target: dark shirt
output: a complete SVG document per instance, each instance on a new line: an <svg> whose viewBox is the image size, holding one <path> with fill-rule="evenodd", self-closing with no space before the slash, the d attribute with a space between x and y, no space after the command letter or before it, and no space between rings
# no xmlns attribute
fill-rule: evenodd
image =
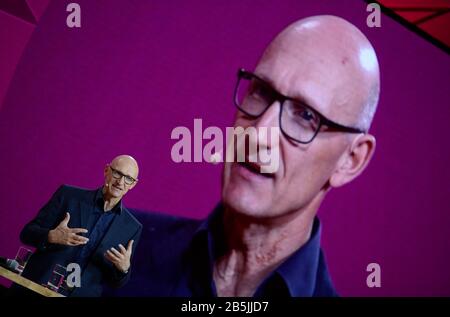
<svg viewBox="0 0 450 317"><path fill-rule="evenodd" d="M151 213L135 213L139 220L144 226L140 247L136 252L134 271L129 283L123 288L117 291L110 291L105 295L116 296L217 296L213 275L213 263L223 255L226 248L222 222L223 208L220 204L205 221L201 221ZM310 239L272 272L259 286L253 296L257 297L322 296L337 296L328 273L323 253L320 248L320 238L321 228L319 220L315 218Z"/></svg>
<svg viewBox="0 0 450 317"><path fill-rule="evenodd" d="M83 270L88 262L90 257L108 230L116 215L122 212L121 200L111 211L104 211L104 202L102 187L96 191L95 200L93 211L89 216L87 224L84 229L88 230L87 236L89 239L88 243L81 247L76 259L74 262L79 264L82 270Z"/></svg>

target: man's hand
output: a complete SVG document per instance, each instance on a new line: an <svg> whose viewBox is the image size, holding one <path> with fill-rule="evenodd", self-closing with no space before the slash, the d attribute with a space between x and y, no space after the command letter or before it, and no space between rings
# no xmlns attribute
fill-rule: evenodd
<svg viewBox="0 0 450 317"><path fill-rule="evenodd" d="M48 242L55 244L58 244L72 246L82 245L86 244L89 240L88 238L78 235L80 233L87 233L88 230L81 228L69 228L67 225L70 219L70 214L67 212L65 217L58 226L54 229L49 231L48 236Z"/></svg>
<svg viewBox="0 0 450 317"><path fill-rule="evenodd" d="M130 260L132 252L132 248L134 241L135 240L130 240L128 243L126 250L123 245L119 243L119 247L120 251L117 250L113 247L110 248L104 255L106 259L113 263L116 268L120 271L124 273L125 273L129 270L130 264Z"/></svg>

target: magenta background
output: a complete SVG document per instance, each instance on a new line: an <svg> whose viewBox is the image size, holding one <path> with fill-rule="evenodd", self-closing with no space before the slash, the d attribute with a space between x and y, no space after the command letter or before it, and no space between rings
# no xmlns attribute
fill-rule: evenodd
<svg viewBox="0 0 450 317"><path fill-rule="evenodd" d="M128 153L136 157L141 166L140 184L126 197L126 204L131 207L199 218L207 215L219 199L221 167L202 163L177 164L172 162L170 133L174 127L182 125L193 129L193 118L202 118L204 128L213 125L223 128L230 125L233 117L232 93L237 67L253 68L264 48L276 33L298 18L319 14L334 14L344 17L359 27L373 43L380 59L382 82L380 106L372 129L378 140L376 155L367 171L353 183L330 194L320 211L323 228L323 243L333 280L342 296L450 296L450 253L449 230L450 225L449 182L450 145L448 140L450 63L448 55L386 16L382 16L382 28L366 28L366 3L356 0L334 1L77 1L82 7L82 29L68 29L65 24L67 1L51 1L35 27L0 12L0 94L7 91L0 109L0 255L13 257L20 244L18 236L23 225L32 218L61 183L93 188L101 184L104 164L117 154ZM366 286L366 266L371 262L380 263L382 271L382 288L372 290ZM43 11L47 2L34 0L35 5Z"/></svg>

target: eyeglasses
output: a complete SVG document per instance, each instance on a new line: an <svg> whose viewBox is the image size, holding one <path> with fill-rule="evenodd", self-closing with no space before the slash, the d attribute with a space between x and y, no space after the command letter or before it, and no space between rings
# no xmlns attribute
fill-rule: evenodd
<svg viewBox="0 0 450 317"><path fill-rule="evenodd" d="M280 101L280 107L279 124L281 132L290 139L299 143L306 144L312 142L323 125L336 130L349 133L365 133L365 131L352 127L342 125L328 119L316 110L305 104L304 102L285 96L278 92L269 84L254 74L242 69L238 70L238 79L235 90L234 102L238 109L248 116L254 118L261 116L275 101Z"/></svg>
<svg viewBox="0 0 450 317"><path fill-rule="evenodd" d="M115 169L110 166L109 167L112 172L112 176L116 179L121 179L123 176L125 184L130 185L131 185L137 180L132 177L124 174L118 170Z"/></svg>

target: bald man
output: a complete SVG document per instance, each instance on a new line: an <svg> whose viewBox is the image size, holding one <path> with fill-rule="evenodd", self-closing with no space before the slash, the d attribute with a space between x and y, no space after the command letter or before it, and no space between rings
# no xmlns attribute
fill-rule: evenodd
<svg viewBox="0 0 450 317"><path fill-rule="evenodd" d="M287 27L271 42L253 71L239 70L234 99L237 110L234 127L274 128L281 131L278 142L271 143L250 133L247 144L256 143L259 149L264 148L279 152L279 169L270 173L263 173L261 161L251 162L247 153L245 162L225 162L222 183L222 201L204 222L167 218L155 215L145 220L153 229L144 237L147 253L140 258L139 274L124 291L135 295L196 296L245 296L268 297L291 296L337 296L320 245L321 226L316 214L328 191L353 181L366 167L375 150L375 139L368 131L377 105L379 90L379 73L377 59L373 48L365 36L354 26L343 19L332 16L315 16L298 21ZM141 289L139 283L154 286Z"/></svg>
<svg viewBox="0 0 450 317"><path fill-rule="evenodd" d="M104 185L96 190L87 190L65 185L61 186L46 205L41 209L36 217L23 228L20 237L22 242L37 249L24 269L23 276L39 283L47 285L56 263L65 267L72 263L79 265L80 270L80 284L73 287L65 287L57 290L64 295L69 296L95 297L101 295L104 282L116 287L123 286L129 279L132 256L137 245L143 227L125 207L122 202L122 198L137 184L139 171L137 161L129 155L120 155L104 167ZM14 286L16 290L20 293L20 287Z"/></svg>

